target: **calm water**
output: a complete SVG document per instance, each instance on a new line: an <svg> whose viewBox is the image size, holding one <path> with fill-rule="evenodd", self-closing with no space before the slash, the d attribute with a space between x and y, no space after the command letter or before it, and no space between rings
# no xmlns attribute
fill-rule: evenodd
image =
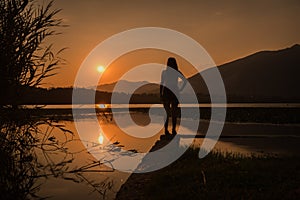
<svg viewBox="0 0 300 200"><path fill-rule="evenodd" d="M148 152L153 145L163 133L162 115L150 122L148 113L138 112L132 112L131 117L136 125L123 126L123 131L115 122L113 116L109 114L105 116L100 115L96 121L90 118L83 118L78 121L79 126L84 127L84 132L79 135L73 121L61 121L60 123L66 126L67 129L74 132L74 137L67 147L70 151L74 152L74 162L70 164L70 168L77 166L83 166L89 163L98 161L101 156L101 152L106 151L105 146L117 142L122 145L122 149L128 150L133 149L139 152ZM300 125L284 125L245 123L226 123L221 137L216 145L214 150L237 152L247 154L255 153L258 154L273 154L285 156L288 155L298 154L300 141ZM52 196L52 199L95 199L100 197L96 192L90 194L92 188L83 183L76 183L56 178L51 178L46 180L42 180L43 184L39 195L44 196ZM97 181L108 180L113 181L113 188L107 192L108 199L112 199L121 186L131 174L117 171L109 172L99 172L104 170L109 171L110 167L106 166L97 166L91 169L98 169L93 172L85 172L86 176ZM186 123L181 123L181 132L177 134L182 136L178 145L186 145L192 141L192 130L189 125L193 119L183 119ZM201 121L198 134L204 135L209 123L208 121ZM145 135L146 133L137 128L141 127L145 128L149 125L156 131L151 135ZM117 117L126 124L128 117L125 113L119 112ZM54 108L70 108L70 104L61 106L53 105L45 107L49 109ZM197 138L194 143L194 146L200 146L203 140L202 138ZM292 104L276 104L276 106L299 106ZM95 124L101 126L101 132L94 129ZM93 108L94 105L86 105L79 108ZM134 132L134 136L129 135L125 132ZM94 156L87 152L87 150L94 152ZM263 106L260 104L254 104L258 107ZM139 107L146 105L133 105ZM240 104L230 106L240 106ZM100 135L103 139L99 140ZM154 105L159 107L162 105ZM251 104L252 108L255 105ZM117 106L122 107L122 105Z"/></svg>

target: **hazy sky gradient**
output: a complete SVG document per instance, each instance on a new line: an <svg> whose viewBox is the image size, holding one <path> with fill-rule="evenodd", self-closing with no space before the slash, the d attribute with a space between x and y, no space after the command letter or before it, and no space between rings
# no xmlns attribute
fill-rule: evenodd
<svg viewBox="0 0 300 200"><path fill-rule="evenodd" d="M300 42L300 28L299 24L300 14L300 1L296 0L289 0L281 1L275 0L225 1L177 0L61 0L54 3L54 7L63 9L59 16L63 18L65 22L69 27L62 30L63 34L52 40L57 48L64 47L70 47L64 54L64 58L68 60L68 64L62 68L56 76L45 81L49 83L47 86L71 86L75 78L78 69L81 63L91 50L99 43L112 35L131 28L151 26L170 28L183 33L191 37L200 43L208 52L218 65L225 63L261 50L272 50L284 48ZM122 63L117 61L105 75L103 81L108 82L114 81L124 72L138 63L141 64L144 62L143 57L148 62L153 58L153 62L165 63L168 54L161 54L155 53L159 56L154 57L144 52L143 56L139 55L136 61L132 55L127 59L122 57ZM190 76L193 71L182 69L186 76ZM117 69L121 69L118 75L114 75ZM180 65L185 63L179 60Z"/></svg>

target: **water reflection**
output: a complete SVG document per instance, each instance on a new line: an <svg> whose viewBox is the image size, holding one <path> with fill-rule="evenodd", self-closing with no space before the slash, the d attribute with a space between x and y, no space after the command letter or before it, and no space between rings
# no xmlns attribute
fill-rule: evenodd
<svg viewBox="0 0 300 200"><path fill-rule="evenodd" d="M108 107L108 105L106 104L96 104L96 108L98 108L103 109Z"/></svg>
<svg viewBox="0 0 300 200"><path fill-rule="evenodd" d="M300 126L296 124L289 125L246 123L226 123L220 139L216 145L215 150L222 151L228 151L249 154L258 153L291 154L297 152L298 145L294 145L300 141L299 134ZM145 135L145 132L140 131L136 131L137 126L143 127L149 124L149 114L145 112L140 112L132 111L131 116L136 125L126 125L127 117L122 112L116 113L123 123L121 128L125 128L128 132L134 132L137 137L129 135L116 124L113 117L109 116L109 120L104 120L99 118L97 122L87 119L82 119L80 122L86 130L85 134L81 138L85 146L89 146L84 141L99 141L99 134L91 129L89 128L92 123L101 123L103 138L103 144L116 143L124 145L118 150L133 150L141 153L145 153L149 151L153 145L160 137L163 133L162 126L162 121L151 121L151 125L158 128L158 132L153 131L152 135ZM198 134L201 138L194 139L189 124L193 119L181 117L181 120L185 122L180 124L181 132L177 133L180 137L179 142L179 147L190 145L194 141L194 146L201 146L202 142L209 124L209 120L201 120L199 126ZM95 155L96 159L100 159L102 157ZM99 150L98 146L97 149L92 150L95 152ZM282 144L277 143L281 140ZM210 122L214 124L219 122Z"/></svg>
<svg viewBox="0 0 300 200"><path fill-rule="evenodd" d="M117 171L111 163L108 158L104 156L103 152L109 152L117 159L122 160L122 157L131 156L135 156L135 152L148 152L156 141L158 140L163 133L161 130L146 138L134 137L125 133L117 126L111 113L101 113L98 117L98 121L94 121L87 117L80 119L79 124L85 129L85 134L79 137L74 126L74 122L65 122L67 129L72 130L74 137L73 144L69 143L68 148L73 150L86 149L85 151L77 154L74 158L73 164L78 166L88 162L92 165L87 165L87 168L80 168L83 170L97 181L109 180L113 182L113 185L106 184L111 187L111 190L106 190L106 194L110 199L115 197L115 193L126 180L130 174ZM287 150L286 146L293 146L293 152L299 152L299 139L293 139L293 143L285 138L259 138L253 139L252 136L264 134L271 136L279 136L285 134L299 134L300 126L292 125L256 124L226 123L222 136L250 136L247 138L236 138L232 137L224 138L221 137L216 146L216 150L236 152L250 154L259 152L269 153L276 152L274 148ZM82 190L83 186L73 185L69 183L62 183L58 181L51 185L49 182L45 184L44 194L49 194L49 188L53 188L56 196L76 199L81 195L86 194L81 197L85 199L90 190L86 188ZM181 127L180 138L176 144L182 146L189 144L194 140L194 146L201 145L203 139L200 138L195 140L189 137L192 130L189 127L189 123L193 118L181 118L186 122L184 127ZM150 123L148 112L131 112L132 120L139 126L145 126ZM208 125L209 121L201 120L198 134L203 136ZM126 125L127 116L120 111L118 115L124 121L124 125ZM101 124L102 131L100 132L91 128L95 125ZM159 127L161 125L161 121L151 121L151 125ZM135 126L123 126L128 130L135 131ZM288 141L287 145L283 146L275 141L280 140L284 143ZM145 163L140 167L151 167L151 163ZM64 188L64 192L58 192L58 189ZM98 165L97 162L106 164L106 166ZM88 196L93 200L97 196ZM135 134L144 135L142 131ZM102 170L102 173L97 173L97 170ZM87 151L94 153L92 154L86 154ZM272 145L273 148L267 148ZM96 166L92 166L94 162ZM66 192L72 190L72 192Z"/></svg>
<svg viewBox="0 0 300 200"><path fill-rule="evenodd" d="M1 186L0 191L0 199L28 199L51 196L55 199L71 198L76 199L94 199L104 197L113 198L120 187L126 180L130 174L116 171L110 161L103 157L105 151L120 157L134 156L136 152L148 152L163 133L161 130L146 138L133 137L123 132L115 123L113 117L108 113L98 116L98 121L93 121L88 118L82 118L80 122L86 133L80 138L72 121L58 121L48 118L27 118L28 114L24 110L17 113L3 113L0 117L0 154L1 158L0 167ZM275 125L267 124L242 124L226 123L222 136L255 135L268 134L268 136L275 135L275 138L220 138L216 148L225 151L234 151L243 153L262 152L280 152L280 148L291 151L299 152L299 138L277 137L295 134L299 136L300 126ZM180 138L176 145L183 146L191 143L194 138L189 137L191 130L186 122L184 127L181 127ZM140 112L131 112L132 119L140 126L144 126L150 123L148 113ZM200 122L199 135L204 135L208 120ZM92 123L101 124L102 133L90 128ZM162 126L160 121L151 121L153 126ZM201 145L202 138L194 140L194 145ZM126 122L126 117L120 111L119 116ZM127 126L128 130L135 131L135 126ZM188 118L181 118L188 122L194 119Z"/></svg>
<svg viewBox="0 0 300 200"><path fill-rule="evenodd" d="M61 122L42 117L33 117L25 110L13 110L3 109L0 118L0 155L1 159L0 166L0 199L24 199L43 198L49 196L55 196L57 193L51 193L48 186L46 193L44 186L55 179L57 182L66 181L72 183L81 183L89 187L91 191L96 191L97 198L106 196L107 190L111 189L113 185L111 179L94 179L90 177L90 172L107 172L112 170L106 167L101 161L93 159L88 153L77 136ZM81 157L81 161L77 160Z"/></svg>

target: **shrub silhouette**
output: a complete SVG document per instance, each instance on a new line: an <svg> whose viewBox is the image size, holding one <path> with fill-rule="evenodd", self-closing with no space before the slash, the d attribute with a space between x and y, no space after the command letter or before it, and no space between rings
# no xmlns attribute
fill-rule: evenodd
<svg viewBox="0 0 300 200"><path fill-rule="evenodd" d="M48 37L58 34L55 28L63 26L62 20L55 16L61 11L59 10L52 9L53 1L45 6L36 5L33 1L23 0L2 0L0 3L0 78L1 98L9 99L9 105L16 105L18 102L18 94L21 89L27 86L38 86L46 78L55 74L54 70L64 61L59 56L59 55L63 49L54 54L52 50L53 49L51 44L47 46L44 43Z"/></svg>

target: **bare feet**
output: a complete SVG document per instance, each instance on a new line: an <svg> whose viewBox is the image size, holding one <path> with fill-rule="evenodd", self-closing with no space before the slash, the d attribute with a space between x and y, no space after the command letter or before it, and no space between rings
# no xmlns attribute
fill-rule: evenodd
<svg viewBox="0 0 300 200"><path fill-rule="evenodd" d="M167 130L165 130L165 135L170 136L171 135L169 131Z"/></svg>
<svg viewBox="0 0 300 200"><path fill-rule="evenodd" d="M172 135L176 135L177 133L175 129L172 130Z"/></svg>

